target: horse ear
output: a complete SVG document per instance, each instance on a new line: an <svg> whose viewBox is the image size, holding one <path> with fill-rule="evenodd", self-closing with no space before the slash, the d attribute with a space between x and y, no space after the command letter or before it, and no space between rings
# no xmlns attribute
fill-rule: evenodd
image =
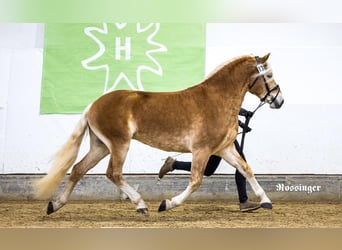
<svg viewBox="0 0 342 250"><path fill-rule="evenodd" d="M271 53L266 54L265 56L260 59L261 63L265 63L268 59Z"/></svg>

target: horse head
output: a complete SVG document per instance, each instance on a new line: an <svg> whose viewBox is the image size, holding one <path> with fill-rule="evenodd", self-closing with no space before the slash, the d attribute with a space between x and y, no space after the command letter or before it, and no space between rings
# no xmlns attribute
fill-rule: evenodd
<svg viewBox="0 0 342 250"><path fill-rule="evenodd" d="M284 97L283 99L282 93L278 84L274 81L272 69L267 61L271 53L269 53L262 57L255 56L255 74L251 77L251 81L248 87L248 91L253 94L259 97L262 103L268 103L270 106L270 108L279 109L284 102Z"/></svg>

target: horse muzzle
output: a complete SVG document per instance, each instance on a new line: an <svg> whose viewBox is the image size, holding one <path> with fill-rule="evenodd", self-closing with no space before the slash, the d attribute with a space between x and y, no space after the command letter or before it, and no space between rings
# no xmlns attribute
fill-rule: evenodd
<svg viewBox="0 0 342 250"><path fill-rule="evenodd" d="M270 108L274 109L278 109L281 108L284 102L284 100L283 96L279 93L272 101L270 104Z"/></svg>

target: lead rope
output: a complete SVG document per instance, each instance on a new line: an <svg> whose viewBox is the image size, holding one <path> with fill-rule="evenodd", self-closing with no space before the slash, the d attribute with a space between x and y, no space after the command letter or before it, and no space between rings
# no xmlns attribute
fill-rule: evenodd
<svg viewBox="0 0 342 250"><path fill-rule="evenodd" d="M267 91L267 93L264 98L262 98L259 104L251 113L251 115L245 116L245 123L240 126L243 130L243 131L237 134L242 134L241 140L240 143L240 154L243 154L243 150L245 137L245 134L250 131L248 128L249 120L250 122L251 117L253 117L257 110L263 106L266 102L265 101L266 97L274 90L278 89L278 91L276 95L273 99L271 103L276 99L280 91L279 87L277 84L276 87L272 88L272 89ZM264 85L268 88L268 84Z"/></svg>
<svg viewBox="0 0 342 250"><path fill-rule="evenodd" d="M242 129L242 133L241 131L242 136L241 137L239 151L240 155L243 155L243 150L244 146L245 138L246 133L250 132L248 125L251 118L254 114L252 111L252 116L245 116L245 122L243 123L239 123L239 125Z"/></svg>
<svg viewBox="0 0 342 250"><path fill-rule="evenodd" d="M245 122L243 123L239 121L239 125L242 129L242 132L241 132L237 134L242 134L240 142L240 154L243 155L243 151L244 147L245 137L246 133L250 132L251 130L248 125L249 125L250 120L254 115L258 109L262 107L266 102L265 101L261 101L257 107L252 112L247 112L247 114L243 116L245 117ZM252 114L250 115L248 115L248 113Z"/></svg>
<svg viewBox="0 0 342 250"><path fill-rule="evenodd" d="M256 112L257 110L263 106L266 102L265 101L261 101L260 103L255 109L252 113L253 114L252 117Z"/></svg>

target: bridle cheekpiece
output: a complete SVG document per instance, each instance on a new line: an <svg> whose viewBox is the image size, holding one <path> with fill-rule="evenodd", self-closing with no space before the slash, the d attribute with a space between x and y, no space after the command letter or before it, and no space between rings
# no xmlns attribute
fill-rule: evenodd
<svg viewBox="0 0 342 250"><path fill-rule="evenodd" d="M265 77L266 71L265 67L264 66L260 61L260 57L256 56L255 57L257 63L256 67L259 73L249 88L251 89L256 83L260 76L262 76L264 81L264 84L266 89L266 93L260 100L263 104L267 98L273 91L278 90L278 91L274 98L273 96L270 104L272 104L277 97L280 92L280 88L279 85L276 85L272 88L270 88Z"/></svg>

